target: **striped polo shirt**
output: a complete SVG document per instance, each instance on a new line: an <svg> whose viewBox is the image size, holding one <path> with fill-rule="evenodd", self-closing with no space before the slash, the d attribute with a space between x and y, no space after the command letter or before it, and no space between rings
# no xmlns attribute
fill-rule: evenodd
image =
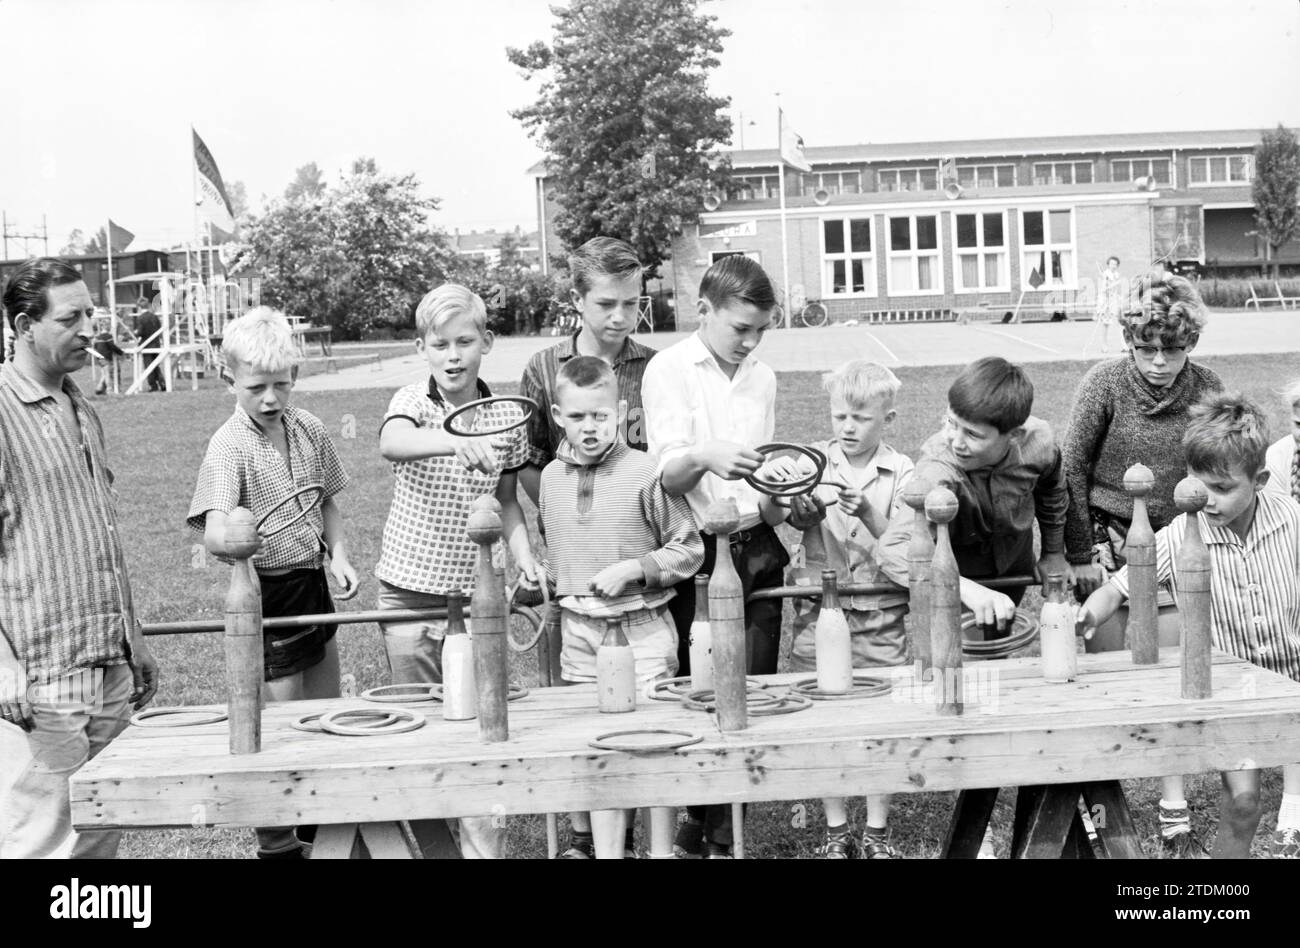
<svg viewBox="0 0 1300 948"><path fill-rule="evenodd" d="M673 585L694 575L704 560L704 543L685 497L669 496L662 487L654 458L616 442L596 464L580 464L566 441L562 443L557 458L543 470L538 502L548 548L549 575L565 608L595 616L616 614L663 605L673 596ZM644 582L614 599L602 600L591 594L589 581L604 568L629 559L638 560L644 572Z"/></svg>
<svg viewBox="0 0 1300 948"><path fill-rule="evenodd" d="M1270 491L1259 491L1255 516L1244 541L1228 528L1210 526L1202 512L1197 515L1201 535L1207 545L1211 560L1211 622L1214 647L1300 682L1300 504ZM1179 595L1174 564L1183 543L1187 514L1181 514L1156 534L1158 583L1172 582L1176 601ZM1128 567L1124 567L1110 580L1122 595L1128 596Z"/></svg>
<svg viewBox="0 0 1300 948"><path fill-rule="evenodd" d="M57 400L9 362L0 365L0 628L31 681L43 683L77 670L124 663L126 634L132 617L130 588L118 531L114 494L102 423L75 383L67 377L62 383L76 418L68 420Z"/></svg>
<svg viewBox="0 0 1300 948"><path fill-rule="evenodd" d="M554 421L551 409L558 374L563 365L578 354L575 347L580 331L556 345L534 354L527 364L520 384L520 394L536 401L539 408L530 421L527 430L530 451L529 463L542 469L555 457L558 447L564 440L563 431ZM617 380L619 398L627 402L628 410L624 440L633 448L643 452L649 449L641 389L646 366L657 351L642 345L629 336L612 366Z"/></svg>

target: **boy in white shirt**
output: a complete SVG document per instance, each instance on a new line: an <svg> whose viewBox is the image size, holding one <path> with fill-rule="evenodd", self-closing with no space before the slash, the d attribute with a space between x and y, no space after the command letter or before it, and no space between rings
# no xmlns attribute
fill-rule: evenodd
<svg viewBox="0 0 1300 948"><path fill-rule="evenodd" d="M718 260L703 276L699 294L700 330L661 352L647 365L641 389L650 452L657 455L666 492L685 496L698 522L704 522L706 509L718 498L735 499L741 520L729 543L746 597L752 590L780 586L789 557L772 526L785 518L786 511L742 481L763 467L766 477L796 476L797 472L789 458L767 464L755 448L772 440L775 424L776 374L752 355L770 325L776 301L771 282L760 265L739 254ZM781 600L746 603L745 612L749 674L775 674L781 633ZM701 855L706 835L710 857L729 858L731 843L730 811L728 806L688 807L689 818L679 834L678 846L687 856ZM676 595L669 603L679 637L679 674L689 674L689 630L695 607L694 580L688 579L676 586ZM714 538L705 534L704 574L712 571L716 552Z"/></svg>

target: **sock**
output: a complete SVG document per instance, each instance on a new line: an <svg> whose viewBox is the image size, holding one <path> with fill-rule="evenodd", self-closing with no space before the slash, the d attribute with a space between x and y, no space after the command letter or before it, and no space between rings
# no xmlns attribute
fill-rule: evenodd
<svg viewBox="0 0 1300 948"><path fill-rule="evenodd" d="M1159 804L1159 818L1162 838L1169 839L1190 832L1190 819L1186 801L1169 801L1162 799Z"/></svg>
<svg viewBox="0 0 1300 948"><path fill-rule="evenodd" d="M634 827L629 826L625 832L625 849L630 850L634 848Z"/></svg>
<svg viewBox="0 0 1300 948"><path fill-rule="evenodd" d="M833 825L827 825L827 835L831 837L842 836L849 833L849 828L847 823Z"/></svg>
<svg viewBox="0 0 1300 948"><path fill-rule="evenodd" d="M869 822L865 828L864 835L869 836L882 838L888 835L888 827L873 827Z"/></svg>
<svg viewBox="0 0 1300 948"><path fill-rule="evenodd" d="M1283 793L1277 821L1277 829L1282 830L1291 829L1300 831L1300 794L1293 794Z"/></svg>
<svg viewBox="0 0 1300 948"><path fill-rule="evenodd" d="M594 851L593 835L590 831L584 832L573 830L571 834L571 844L573 848L581 849L590 852Z"/></svg>

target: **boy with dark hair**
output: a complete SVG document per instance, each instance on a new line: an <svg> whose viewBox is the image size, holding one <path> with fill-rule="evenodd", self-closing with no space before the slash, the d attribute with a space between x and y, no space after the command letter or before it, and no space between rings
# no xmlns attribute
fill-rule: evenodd
<svg viewBox="0 0 1300 948"><path fill-rule="evenodd" d="M1014 575L1068 573L1062 545L1068 497L1059 450L1049 424L1031 415L1034 388L1021 369L999 357L985 357L966 366L949 389L949 411L943 428L922 445L913 476L931 485L949 487L958 497L959 509L949 531L961 576L961 601L984 629L999 628L991 637L1003 637L1026 587L1016 587L1001 593L979 584L979 580ZM878 543L880 566L890 580L904 587L908 582L907 552L914 516L910 506L896 504L889 527ZM1041 555L1035 560L1032 527L1037 519L1041 537Z"/></svg>
<svg viewBox="0 0 1300 948"><path fill-rule="evenodd" d="M1212 583L1211 630L1214 647L1300 682L1300 505L1286 496L1262 489L1270 478L1265 464L1268 445L1267 423L1262 411L1240 394L1212 394L1191 409L1191 421L1183 438L1189 474L1203 481L1209 500L1197 515L1200 532L1209 551ZM1217 858L1246 858L1260 818L1259 770L1223 772L1219 830L1212 854ZM1300 855L1300 763L1283 767L1284 793L1272 845L1273 855L1292 859ZM1088 598L1077 621L1082 631L1105 622L1129 596L1127 565ZM1176 600L1179 596L1176 560L1184 538L1188 514L1183 513L1156 534L1157 580L1172 585Z"/></svg>
<svg viewBox="0 0 1300 948"><path fill-rule="evenodd" d="M534 400L540 407L528 424L529 457L527 466L519 472L519 482L532 501L537 502L542 469L555 457L564 434L552 416L557 375L567 362L577 356L597 356L612 367L618 383L618 400L627 403L624 439L631 449L647 451L641 388L646 365L656 353L630 337L637 324L642 284L642 266L633 249L625 242L609 237L598 237L583 243L568 260L573 284L570 294L572 306L582 315L582 325L573 336L530 357L520 384L520 394Z"/></svg>

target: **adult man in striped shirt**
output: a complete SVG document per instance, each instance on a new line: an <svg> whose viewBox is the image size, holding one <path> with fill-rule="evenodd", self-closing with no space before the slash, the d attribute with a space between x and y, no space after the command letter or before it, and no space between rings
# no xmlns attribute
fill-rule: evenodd
<svg viewBox="0 0 1300 948"><path fill-rule="evenodd" d="M618 398L627 405L624 440L633 450L647 451L646 430L640 388L646 365L656 352L629 338L636 325L641 291L642 267L632 248L625 242L604 236L586 241L570 258L572 305L582 314L582 326L575 335L533 356L527 365L520 386L521 394L536 401L540 407L529 424L530 464L519 472L519 482L533 503L537 502L542 469L554 458L564 435L552 416L557 377L562 367L575 356L596 356L612 366L618 385Z"/></svg>
<svg viewBox="0 0 1300 948"><path fill-rule="evenodd" d="M3 293L4 312L15 336L12 358L0 366L0 858L59 856L112 858L121 834L71 832L68 778L126 727L131 707L141 708L156 692L157 670L134 619L131 592L118 533L115 499L100 419L69 375L87 364L93 304L80 274L61 261L45 258L26 262L13 274Z"/></svg>

